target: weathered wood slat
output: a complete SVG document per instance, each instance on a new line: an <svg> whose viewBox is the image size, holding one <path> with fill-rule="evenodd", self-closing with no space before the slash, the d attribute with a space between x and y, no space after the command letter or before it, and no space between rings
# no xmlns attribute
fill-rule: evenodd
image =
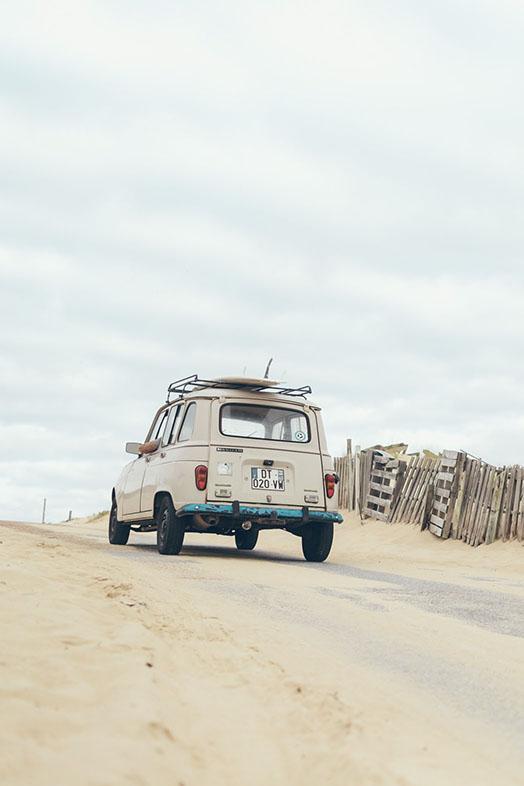
<svg viewBox="0 0 524 786"><path fill-rule="evenodd" d="M484 540L485 534L486 511L489 509L489 505L491 501L493 468L488 465L484 465L484 481L481 496L480 495L476 520L472 535L471 545L477 546Z"/></svg>
<svg viewBox="0 0 524 786"><path fill-rule="evenodd" d="M441 522L440 524L432 517L431 517L429 525L429 531L434 534L438 536L440 536L443 528Z"/></svg>
<svg viewBox="0 0 524 786"><path fill-rule="evenodd" d="M462 461L460 474L459 474L457 490L457 496L451 516L449 531L449 536L456 539L460 528L460 522L464 504L464 497L466 489L468 476L468 461L467 456L464 456Z"/></svg>
<svg viewBox="0 0 524 786"><path fill-rule="evenodd" d="M362 515L362 508L361 485L361 451L359 446L356 446L355 453L354 475L355 491L355 508L358 512L361 517Z"/></svg>
<svg viewBox="0 0 524 786"><path fill-rule="evenodd" d="M480 462L475 461L472 465L470 480L470 485L468 491L468 499L461 537L464 541L468 542L470 529L475 507L475 501L478 494L481 479L480 472Z"/></svg>
<svg viewBox="0 0 524 786"><path fill-rule="evenodd" d="M485 539L485 543L489 544L494 542L500 513L500 508L502 495L505 479L503 471L496 470L494 480L492 498L486 526Z"/></svg>
<svg viewBox="0 0 524 786"><path fill-rule="evenodd" d="M439 480L444 482L448 482L452 483L455 477L455 473L453 472L446 472L440 471L439 474Z"/></svg>
<svg viewBox="0 0 524 786"><path fill-rule="evenodd" d="M423 470L424 460L422 460L418 465L415 472L410 492L405 505L402 516L403 520L409 523L412 523L412 514L416 503L417 493L420 487Z"/></svg>
<svg viewBox="0 0 524 786"><path fill-rule="evenodd" d="M473 546L493 543L496 539L524 541L524 468L520 466L498 468L458 451L444 451L439 458L416 455L397 458L379 454L374 450L361 451L358 445L354 453L349 439L345 456L335 458L334 466L339 478L338 494L339 506L359 510L362 515L390 522L417 523L439 536L460 539Z"/></svg>
<svg viewBox="0 0 524 786"><path fill-rule="evenodd" d="M516 539L519 509L522 489L522 468L516 467L516 473L514 494L513 499L509 537L511 540Z"/></svg>
<svg viewBox="0 0 524 786"><path fill-rule="evenodd" d="M421 462L421 456L415 456L410 459L408 464L407 471L405 476L402 490L397 501L394 516L394 521L399 521L404 520L404 512L407 506L417 475L419 466Z"/></svg>
<svg viewBox="0 0 524 786"><path fill-rule="evenodd" d="M418 469L405 512L405 520L410 523L416 523L416 511L418 502L425 487L425 481L427 473L428 460L424 457L419 465Z"/></svg>
<svg viewBox="0 0 524 786"><path fill-rule="evenodd" d="M447 513L448 507L447 503L440 502L436 500L434 500L433 504L433 508L445 514Z"/></svg>
<svg viewBox="0 0 524 786"><path fill-rule="evenodd" d="M431 503L433 503L434 495L434 484L438 469L438 463L429 458L424 461L421 471L418 485L415 491L415 497L413 506L411 512L411 519L413 523L423 524L423 517L426 506L429 506L428 495L431 495Z"/></svg>
<svg viewBox="0 0 524 786"><path fill-rule="evenodd" d="M473 539L475 527L478 520L478 507L482 495L485 482L485 466L480 462L478 477L478 481L475 494L472 498L472 506L471 513L468 524L468 528L466 536L466 541L469 545L473 543Z"/></svg>
<svg viewBox="0 0 524 786"><path fill-rule="evenodd" d="M524 468L523 471L523 482L521 488L521 495L519 503L518 517L517 524L516 536L519 542L522 542L524 539Z"/></svg>
<svg viewBox="0 0 524 786"><path fill-rule="evenodd" d="M436 468L431 466L431 460L428 461L422 470L419 486L412 513L412 522L418 524L423 525L426 508L433 504L433 483L436 472Z"/></svg>
<svg viewBox="0 0 524 786"><path fill-rule="evenodd" d="M380 492L386 494L390 499L393 495L394 487L392 486L387 486L380 483L376 483L371 480L369 484L369 488Z"/></svg>
<svg viewBox="0 0 524 786"><path fill-rule="evenodd" d="M435 496L438 501L443 503L448 504L451 497L451 489L444 489L440 488L436 484L435 492ZM438 482L438 475L437 477L437 484Z"/></svg>
<svg viewBox="0 0 524 786"><path fill-rule="evenodd" d="M503 516L503 526L502 539L505 541L509 540L511 525L511 516L514 492L515 488L515 467L513 466L509 469L506 487L505 509Z"/></svg>

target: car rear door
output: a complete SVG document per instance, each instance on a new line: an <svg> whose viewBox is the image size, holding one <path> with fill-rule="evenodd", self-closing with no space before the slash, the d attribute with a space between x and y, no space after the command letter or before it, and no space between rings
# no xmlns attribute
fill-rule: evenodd
<svg viewBox="0 0 524 786"><path fill-rule="evenodd" d="M317 424L313 413L308 407L253 398L235 401L222 399L213 401L211 409L211 427L208 487L208 501L237 500L242 503L266 505L321 508L325 508L322 471ZM246 420L239 429L244 435L234 434L237 423L229 418L232 413L246 413L246 419L251 418L248 407L253 407L253 434L249 430ZM270 433L272 438L268 438L268 429L258 429L256 419L264 406L271 408L272 427ZM283 429L285 438L281 440Z"/></svg>

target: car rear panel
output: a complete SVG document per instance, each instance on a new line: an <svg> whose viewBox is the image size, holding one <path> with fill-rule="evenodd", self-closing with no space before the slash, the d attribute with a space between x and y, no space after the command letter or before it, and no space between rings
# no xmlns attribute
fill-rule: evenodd
<svg viewBox="0 0 524 786"><path fill-rule="evenodd" d="M225 402L216 399L212 404L208 489L208 501L220 501L237 500L241 503L281 506L306 506L325 510L322 467L319 445L316 417L307 407L303 410L309 419L310 441L306 443L224 436L219 429L220 408ZM268 406L273 404L279 407L286 407L281 403L267 401ZM291 403L287 407L293 410L303 408ZM260 405L260 399L254 399L253 403Z"/></svg>

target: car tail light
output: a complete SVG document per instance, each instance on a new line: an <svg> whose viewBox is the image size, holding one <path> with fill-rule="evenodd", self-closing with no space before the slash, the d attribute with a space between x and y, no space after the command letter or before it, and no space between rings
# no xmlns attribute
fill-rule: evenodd
<svg viewBox="0 0 524 786"><path fill-rule="evenodd" d="M205 490L207 485L208 471L207 466L200 465L195 468L195 481L197 489L201 491Z"/></svg>
<svg viewBox="0 0 524 786"><path fill-rule="evenodd" d="M334 496L336 483L336 478L334 474L325 474L325 483L326 495L328 498L332 498Z"/></svg>

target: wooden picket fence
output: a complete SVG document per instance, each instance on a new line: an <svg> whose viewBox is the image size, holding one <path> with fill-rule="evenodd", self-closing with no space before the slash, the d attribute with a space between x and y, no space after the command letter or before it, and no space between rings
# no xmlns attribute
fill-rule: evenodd
<svg viewBox="0 0 524 786"><path fill-rule="evenodd" d="M524 541L524 468L519 466L497 468L459 451L444 451L440 456L412 455L391 455L382 449L372 448L362 451L358 446L353 453L352 441L348 439L346 456L335 458L335 470L339 476L339 507L358 511L363 518L374 518L391 523L399 522L416 524L440 537L459 539L471 545L488 544L500 539Z"/></svg>

